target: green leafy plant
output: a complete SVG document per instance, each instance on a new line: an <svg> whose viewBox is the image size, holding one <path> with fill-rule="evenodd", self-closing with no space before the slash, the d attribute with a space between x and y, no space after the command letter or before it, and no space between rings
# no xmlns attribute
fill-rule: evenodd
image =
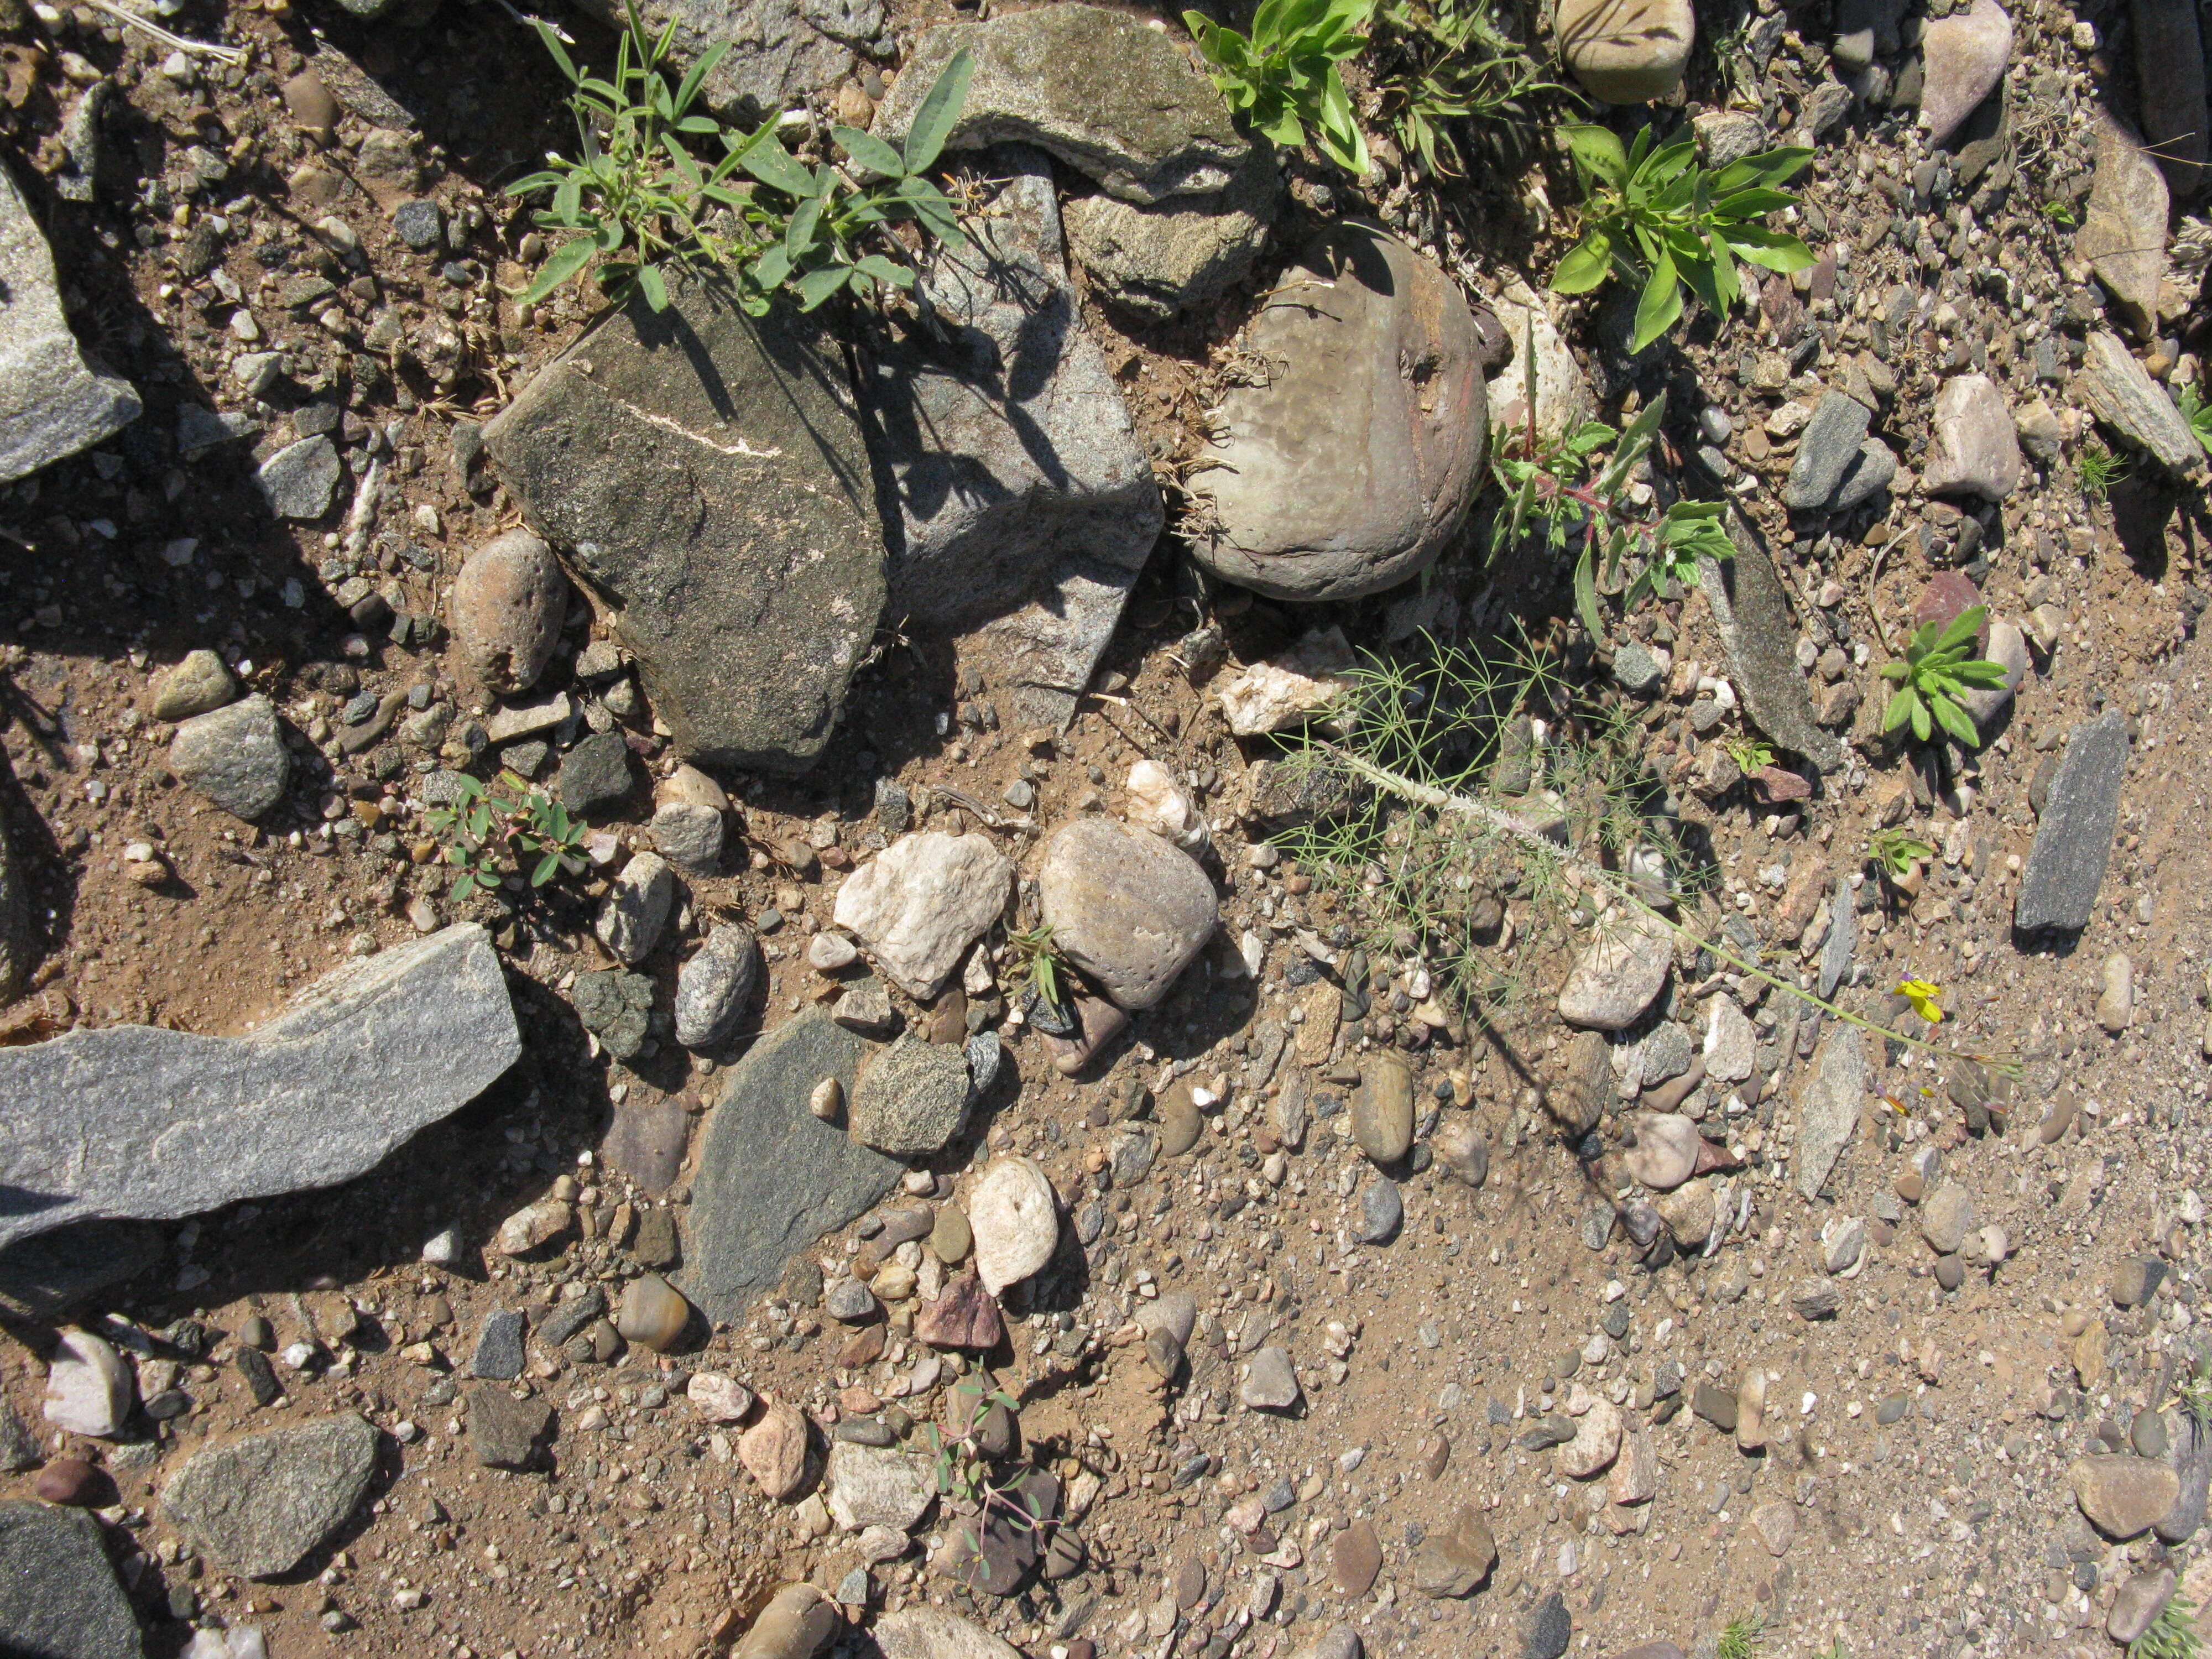
<svg viewBox="0 0 2212 1659"><path fill-rule="evenodd" d="M2184 385L2175 397L2176 405L2200 446L2209 453L2212 453L2212 403L2208 403L2196 386Z"/></svg>
<svg viewBox="0 0 2212 1659"><path fill-rule="evenodd" d="M1814 256L1797 237L1763 228L1767 216L1795 205L1798 198L1778 188L1808 164L1811 150L1788 147L1738 161L1711 173L1696 164L1694 140L1686 134L1656 148L1651 126L1644 127L1626 150L1616 135L1602 126L1583 124L1563 133L1586 191L1583 236L1556 269L1550 286L1565 295L1589 292L1612 277L1642 284L1631 349L1639 352L1669 329L1682 313L1685 286L1717 318L1725 316L1740 298L1739 260L1784 273L1808 267Z"/></svg>
<svg viewBox="0 0 2212 1659"><path fill-rule="evenodd" d="M1741 736L1723 740L1721 746L1741 773L1749 775L1775 763L1776 753L1769 744L1754 738Z"/></svg>
<svg viewBox="0 0 2212 1659"><path fill-rule="evenodd" d="M1715 1659L1751 1659L1765 1645L1766 1636L1764 1620L1755 1615L1734 1620L1723 1629L1715 1648Z"/></svg>
<svg viewBox="0 0 2212 1659"><path fill-rule="evenodd" d="M1043 923L1026 932L1009 932L1006 942L1030 977L1030 988L1042 1002L1056 1009L1061 1006L1063 958L1054 942L1052 927Z"/></svg>
<svg viewBox="0 0 2212 1659"><path fill-rule="evenodd" d="M2128 1646L2128 1659L2197 1659L2200 1650L2200 1638L2193 1615L2196 1609L2185 1598L2178 1594L2172 1597L2149 1626Z"/></svg>
<svg viewBox="0 0 2212 1659"><path fill-rule="evenodd" d="M1875 830L1866 842L1867 855L1883 875L1893 882L1905 879L1918 862L1933 858L1936 850L1931 844L1893 826Z"/></svg>
<svg viewBox="0 0 2212 1659"><path fill-rule="evenodd" d="M787 285L810 311L840 293L911 288L915 276L906 248L888 229L905 219L947 246L966 246L952 203L923 173L935 162L963 100L973 64L965 52L956 54L921 104L902 149L848 127L830 129L844 164L823 160L811 167L781 144L778 117L744 136L696 108L700 90L728 49L727 41L709 47L673 86L664 65L676 22L653 36L630 0L611 79L580 70L548 23L535 22L543 44L571 86L580 156L549 156L549 167L507 185L511 197L550 192L550 203L532 216L540 229L564 234L520 299L532 306L597 260L597 281L617 304L640 294L656 312L669 305L669 277L684 270L729 279L748 313L764 313L774 294Z"/></svg>
<svg viewBox="0 0 2212 1659"><path fill-rule="evenodd" d="M1249 38L1193 10L1183 15L1213 81L1234 114L1279 146L1297 148L1310 137L1327 160L1358 177L1370 170L1370 153L1339 67L1362 50L1376 0L1260 0Z"/></svg>
<svg viewBox="0 0 2212 1659"><path fill-rule="evenodd" d="M510 771L503 771L490 787L463 774L456 781L457 801L425 814L429 830L446 840L444 860L459 872L450 892L458 900L499 886L507 870L524 875L531 889L541 888L558 875L579 875L588 866L582 842L582 827L556 799Z"/></svg>
<svg viewBox="0 0 2212 1659"><path fill-rule="evenodd" d="M1538 100L1547 95L1576 96L1571 88L1547 77L1539 58L1499 18L1500 0L1382 0L1368 61L1370 79L1403 153L1431 178L1458 177L1468 169L1462 133L1505 134L1517 140L1530 135L1539 118Z"/></svg>
<svg viewBox="0 0 2212 1659"><path fill-rule="evenodd" d="M1968 607L1946 628L1931 620L1915 631L1904 656L1883 666L1882 676L1898 684L1883 714L1885 732L1909 726L1917 741L1928 742L1936 726L1970 748L1980 740L1973 722L1957 700L1966 690L2002 686L2008 672L2003 665L1970 655L1987 613L1986 606Z"/></svg>
<svg viewBox="0 0 2212 1659"><path fill-rule="evenodd" d="M1556 441L1547 441L1539 429L1533 388L1537 385L1532 333L1524 385L1531 388L1526 423L1497 432L1492 445L1492 472L1507 501L1494 522L1493 546L1509 545L1534 525L1555 551L1577 543L1573 581L1577 612L1593 640L1605 634L1596 597L1601 574L1608 583L1619 580L1626 564L1638 566L1623 594L1624 608L1632 609L1667 581L1685 587L1697 585L1700 557L1729 560L1734 554L1721 502L1681 501L1656 514L1630 501L1628 478L1656 436L1667 404L1663 394L1645 407L1625 433L1592 421ZM1612 453L1600 467L1599 454L1609 447Z"/></svg>
<svg viewBox="0 0 2212 1659"><path fill-rule="evenodd" d="M2112 485L2126 477L2129 470L2126 463L2113 453L2100 445L2093 443L2084 447L2077 458L2076 466L2079 484L2085 499L2100 501L2105 499Z"/></svg>
<svg viewBox="0 0 2212 1659"><path fill-rule="evenodd" d="M2039 210L2047 222L2058 228L2067 229L2074 228L2077 222L2075 210L2070 203L2062 198L2054 198L2043 204Z"/></svg>
<svg viewBox="0 0 2212 1659"><path fill-rule="evenodd" d="M2212 1430L2212 1352L2200 1352L2191 1359L2174 1385L2175 1402L2191 1418L2200 1432Z"/></svg>
<svg viewBox="0 0 2212 1659"><path fill-rule="evenodd" d="M932 1423L925 1428L937 1489L957 1508L966 1510L974 1519L953 1522L942 1561L947 1571L975 1589L992 1571L992 1557L1002 1552L1000 1566L1010 1558L1017 1569L1033 1559L1045 1533L1054 1524L1051 1483L1026 1465L1006 1466L1011 1446L992 1443L986 1429L995 1417L1006 1421L1018 1408L1017 1401L1002 1389L984 1387L987 1377L955 1385L947 1402L951 1408L947 1428Z"/></svg>

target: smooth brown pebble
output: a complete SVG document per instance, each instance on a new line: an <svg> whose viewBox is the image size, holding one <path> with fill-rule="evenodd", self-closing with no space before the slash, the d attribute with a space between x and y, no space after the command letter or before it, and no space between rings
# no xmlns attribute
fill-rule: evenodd
<svg viewBox="0 0 2212 1659"><path fill-rule="evenodd" d="M679 1340L690 1318L691 1308L684 1297L658 1274L645 1273L624 1287L615 1323L617 1330L624 1340L664 1352Z"/></svg>

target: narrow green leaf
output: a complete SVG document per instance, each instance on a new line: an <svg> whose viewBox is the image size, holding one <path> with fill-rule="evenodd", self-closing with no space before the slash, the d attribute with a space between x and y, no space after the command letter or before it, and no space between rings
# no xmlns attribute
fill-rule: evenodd
<svg viewBox="0 0 2212 1659"><path fill-rule="evenodd" d="M915 281L915 273L910 268L899 264L882 254L869 254L858 260L854 268L884 283L901 288L911 288Z"/></svg>
<svg viewBox="0 0 2212 1659"><path fill-rule="evenodd" d="M1631 351L1641 352L1667 331L1680 318L1682 306L1676 268L1671 252L1662 252L1654 267L1640 299L1636 315Z"/></svg>
<svg viewBox="0 0 2212 1659"><path fill-rule="evenodd" d="M596 238L583 235L566 242L548 257L520 302L526 307L538 303L581 270L599 250Z"/></svg>
<svg viewBox="0 0 2212 1659"><path fill-rule="evenodd" d="M641 265L636 273L637 283L651 310L657 313L667 310L669 303L669 296L663 274L659 266L652 264Z"/></svg>
<svg viewBox="0 0 2212 1659"><path fill-rule="evenodd" d="M679 84L673 100L673 112L679 117L687 110L701 86L718 65L732 44L726 40L716 42L694 63Z"/></svg>
<svg viewBox="0 0 2212 1659"><path fill-rule="evenodd" d="M1590 544L1585 542L1583 552L1577 563L1573 579L1573 586L1577 612L1589 635L1594 642L1604 638L1604 627L1598 606Z"/></svg>
<svg viewBox="0 0 2212 1659"><path fill-rule="evenodd" d="M965 98L974 67L972 55L964 48L956 52L918 106L903 145L904 171L917 173L934 163L954 128Z"/></svg>
<svg viewBox="0 0 2212 1659"><path fill-rule="evenodd" d="M532 19L533 25L543 45L565 77L572 85L580 83L583 78L566 51L558 35L549 24L541 19Z"/></svg>
<svg viewBox="0 0 2212 1659"><path fill-rule="evenodd" d="M1812 266L1816 261L1812 251L1794 236L1750 227L1730 227L1725 234L1727 241L1737 256L1749 263L1785 274Z"/></svg>
<svg viewBox="0 0 2212 1659"><path fill-rule="evenodd" d="M1954 651L1978 637L1979 631L1988 617L1988 607L1978 604L1963 611L1939 634L1933 648L1937 652Z"/></svg>

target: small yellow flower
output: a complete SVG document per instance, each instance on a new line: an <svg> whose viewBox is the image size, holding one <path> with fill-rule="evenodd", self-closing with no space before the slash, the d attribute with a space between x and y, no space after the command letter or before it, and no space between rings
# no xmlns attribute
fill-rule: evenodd
<svg viewBox="0 0 2212 1659"><path fill-rule="evenodd" d="M1941 994L1940 988L1931 982L1909 979L1896 987L1896 994L1907 998L1917 1013L1931 1025L1939 1024L1945 1016L1936 1000Z"/></svg>

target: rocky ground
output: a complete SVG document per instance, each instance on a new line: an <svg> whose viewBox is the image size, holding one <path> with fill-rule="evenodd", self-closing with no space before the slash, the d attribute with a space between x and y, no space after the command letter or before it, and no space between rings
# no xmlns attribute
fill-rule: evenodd
<svg viewBox="0 0 2212 1659"><path fill-rule="evenodd" d="M2203 41L2185 3L1644 8L1569 58L1613 125L1687 126L1714 161L1790 141L1815 151L1789 223L1820 260L1632 357L1625 301L1541 296L1579 193L1557 158L1442 184L1408 168L1378 124L1370 179L1245 143L1168 21L1072 5L981 13L694 5L683 15L739 41L709 88L718 108L795 106L896 137L956 42L979 64L948 163L980 245L925 279L929 313L750 328L696 295L602 325L583 287L517 307L542 245L503 185L568 135L559 76L501 6L183 5L161 13L179 46L93 9L0 4L0 624L7 629L0 1082L0 1650L48 1656L888 1654L891 1659L1401 1654L2103 1654L2212 1589L2197 1552L2212 1461L2197 1366L2211 973L2204 925L2203 457L2171 396L2203 379ZM1359 658L1419 665L1437 641L1542 661L1558 690L1506 713L1484 801L1565 825L1571 856L1487 848L1472 1006L1443 921L1392 909L1403 873L1314 855L1373 800L1294 764ZM1735 558L1581 636L1561 557L1492 540L1485 439L1527 415L1526 357L1547 430L1668 403L1643 490L1733 501ZM1973 745L1885 735L1881 674L1917 626L1982 604L2007 684L1975 698ZM575 815L574 866L463 885L446 817L504 775ZM1601 750L1675 877L1660 916L1636 902L1583 815ZM1024 935L1044 922L1072 979L1070 1022L1030 995ZM1899 876L1865 856L1884 829L1925 844ZM601 24L563 15L585 57L611 54ZM1893 987L1937 987L1933 1028Z"/></svg>

